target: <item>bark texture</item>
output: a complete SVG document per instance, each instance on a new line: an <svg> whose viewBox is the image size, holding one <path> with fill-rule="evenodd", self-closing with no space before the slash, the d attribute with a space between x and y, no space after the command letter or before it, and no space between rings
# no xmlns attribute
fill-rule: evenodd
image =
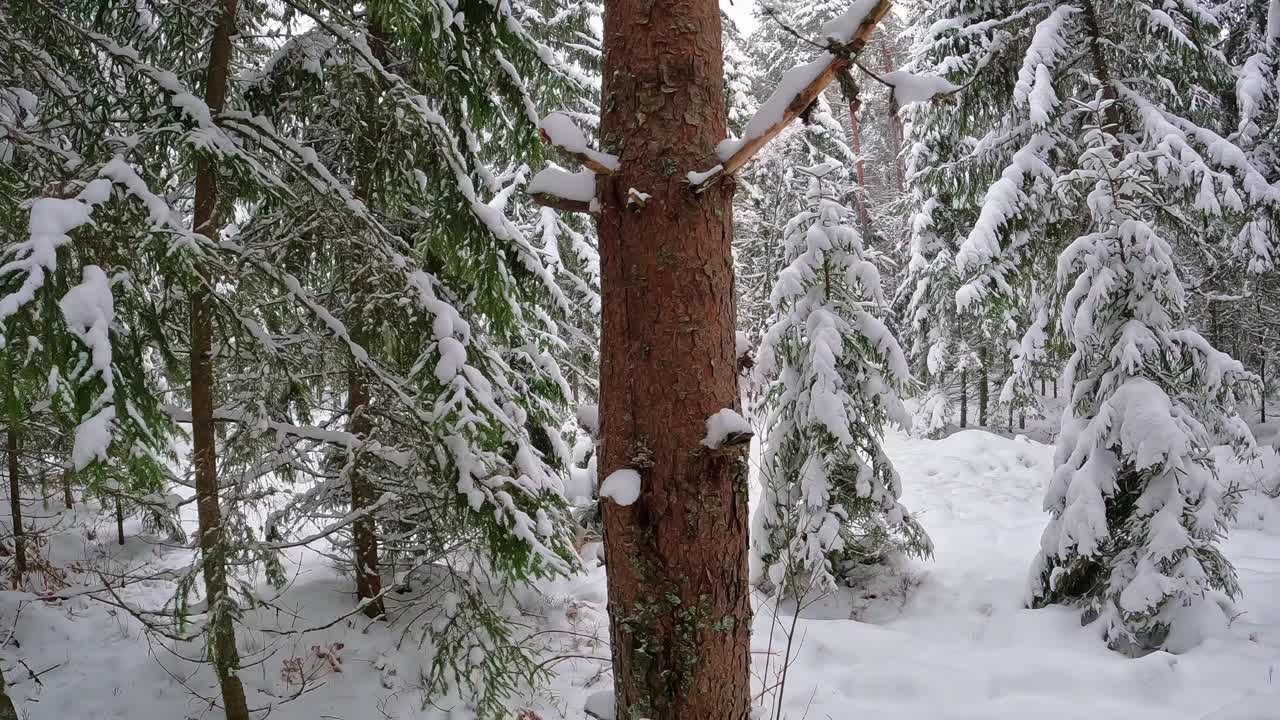
<svg viewBox="0 0 1280 720"><path fill-rule="evenodd" d="M239 660L226 577L226 547L224 542L216 461L214 417L212 340L213 336L212 303L205 283L196 283L191 295L191 386L193 455L203 576L211 610L209 624L209 651L219 682L227 720L248 720L249 715L242 683L237 675ZM235 32L237 0L221 0L210 51L205 101L215 119L224 107L231 52L231 39ZM195 232L211 237L216 233L217 185L216 169L207 156L202 156L197 163L193 226Z"/></svg>
<svg viewBox="0 0 1280 720"><path fill-rule="evenodd" d="M621 170L599 182L603 306L601 389L603 438L601 478L625 466L637 470L643 479L640 499L627 507L603 500L617 716L627 720L744 720L750 701L746 466L739 451L711 451L701 445L708 416L736 404L734 283L731 256L733 182L729 179L694 195L685 174L716 166L714 147L726 134L720 12L716 0L610 0L605 3L604 72L601 132L603 148L621 157ZM626 196L630 188L652 194L644 208L627 209Z"/></svg>
<svg viewBox="0 0 1280 720"><path fill-rule="evenodd" d="M9 478L11 517L14 539L14 588L21 588L27 571L25 548L25 533L22 519L19 474L19 463L18 432L11 424L6 433L7 461L7 470Z"/></svg>

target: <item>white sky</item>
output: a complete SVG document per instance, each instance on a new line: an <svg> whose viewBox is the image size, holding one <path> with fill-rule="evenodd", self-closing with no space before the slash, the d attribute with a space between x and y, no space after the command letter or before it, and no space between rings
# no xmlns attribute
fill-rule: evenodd
<svg viewBox="0 0 1280 720"><path fill-rule="evenodd" d="M720 0L721 7L735 22L744 35L749 34L755 30L757 24L753 13L757 0Z"/></svg>

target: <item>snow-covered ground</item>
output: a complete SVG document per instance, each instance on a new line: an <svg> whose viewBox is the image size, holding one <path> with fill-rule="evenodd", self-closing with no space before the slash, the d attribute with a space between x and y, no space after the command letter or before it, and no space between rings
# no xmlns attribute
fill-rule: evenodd
<svg viewBox="0 0 1280 720"><path fill-rule="evenodd" d="M1134 661L1107 651L1093 628L1079 626L1078 613L1069 609L1025 610L1022 605L1026 574L1046 519L1039 506L1053 448L1034 441L969 429L937 441L892 434L887 445L905 480L904 502L921 516L937 547L933 561L913 563L904 578L867 592L827 598L807 609L796 626L799 649L788 679L785 709L789 718L1036 718L1250 720L1280 720L1280 501L1249 491L1226 550L1239 572L1245 595L1236 603L1206 603L1192 649L1177 656L1159 652ZM197 646L148 639L128 614L80 596L48 604L27 593L0 592L0 636L12 636L3 648L3 671L21 710L32 720L74 718L219 718L197 695L214 696L212 673L178 654L198 655ZM470 717L445 703L424 710L417 676L426 659L414 637L357 616L305 635L279 635L274 631L327 622L351 609L350 583L319 557L296 554L295 579L274 609L249 612L240 644L253 665L243 671L252 706L263 707L305 689L270 715L282 720ZM552 585L521 599L521 607L545 629L572 633L548 633L556 678L514 707L511 717L580 720L587 697L610 686L603 570ZM77 563L82 581L93 570L149 574L185 563L187 552L135 538L119 548L109 518L92 512L44 513L33 507L39 525L56 529L43 552L55 566ZM768 605L756 608L756 675L764 675L771 630L782 631ZM173 584L161 578L132 586L121 598L150 608L162 604ZM1245 486L1276 485L1263 468L1231 466L1231 477ZM301 684L289 668L298 666L309 681Z"/></svg>

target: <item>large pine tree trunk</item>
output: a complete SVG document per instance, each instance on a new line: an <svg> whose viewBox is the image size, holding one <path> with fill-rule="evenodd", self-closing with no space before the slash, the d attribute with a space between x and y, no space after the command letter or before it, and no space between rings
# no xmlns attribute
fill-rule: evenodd
<svg viewBox="0 0 1280 720"><path fill-rule="evenodd" d="M213 336L212 303L205 283L196 283L191 294L191 386L193 453L202 567L210 610L209 651L220 685L227 720L248 720L249 715L242 683L238 677L239 659L226 576L226 563L217 472L214 419L212 340ZM237 0L222 0L210 49L205 101L215 119L224 106L231 51L231 39L235 32ZM217 181L216 170L207 156L200 156L197 165L193 226L195 232L211 237L216 234Z"/></svg>
<svg viewBox="0 0 1280 720"><path fill-rule="evenodd" d="M362 515L352 524L353 556L357 598L364 603L364 614L371 618L381 617L385 611L382 595L380 567L375 519L369 515ZM377 159L378 128L375 122L379 93L376 80L371 80L366 90L365 102L366 112L357 158L355 195L369 205L373 166ZM372 320L361 312L360 306L369 296L368 279L362 259L354 249L347 254L353 322L347 323L354 342L364 348L372 337ZM358 438L365 439L373 427L367 412L370 398L367 373L353 357L348 357L348 431ZM372 483L360 465L359 450L354 448L349 470L352 510L358 512L370 508L376 501L376 493ZM369 29L367 40L371 55L385 65L387 57L387 37L377 12L377 4L369 6Z"/></svg>
<svg viewBox="0 0 1280 720"><path fill-rule="evenodd" d="M960 420L959 427L963 429L967 427L968 423L968 368L961 370L960 383Z"/></svg>
<svg viewBox="0 0 1280 720"><path fill-rule="evenodd" d="M18 432L11 422L6 434L7 446L7 468L8 472L12 529L14 540L14 587L20 589L27 570L25 548L25 533L22 518L19 467Z"/></svg>
<svg viewBox="0 0 1280 720"><path fill-rule="evenodd" d="M618 717L627 720L745 720L750 703L746 472L742 454L703 448L706 418L721 409L736 407L734 279L731 258L733 182L724 181L695 197L684 175L716 165L714 147L726 134L720 12L716 0L605 0L602 137L605 150L621 155L622 169L599 184L603 309L601 386L603 439L601 477L628 466L643 477L640 499L627 507L603 500L613 661ZM628 211L625 202L628 188L652 194L645 207Z"/></svg>

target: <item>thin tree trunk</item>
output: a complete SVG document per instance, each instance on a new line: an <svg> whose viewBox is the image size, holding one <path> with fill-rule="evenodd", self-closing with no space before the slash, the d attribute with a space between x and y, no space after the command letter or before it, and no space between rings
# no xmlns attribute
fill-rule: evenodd
<svg viewBox="0 0 1280 720"><path fill-rule="evenodd" d="M7 433L7 455L12 529L14 540L14 568L13 587L21 589L27 570L25 547L25 530L23 525L19 476L18 432L11 418Z"/></svg>
<svg viewBox="0 0 1280 720"><path fill-rule="evenodd" d="M375 519L366 513L353 522L353 556L357 598L365 603L363 611L367 617L376 618L385 614L382 592L380 568ZM378 82L372 79L366 89L365 104L365 122L359 142L360 148L357 157L355 196L369 205L371 191L373 167L377 160L379 128L375 125L379 95ZM349 291L353 321L348 323L354 343L362 347L367 346L371 336L371 319L363 313L360 304L370 296L368 278L364 271L365 265L353 247L347 254L348 270L351 274ZM368 411L370 395L367 373L351 355L348 359L348 431L358 438L366 438L373 427ZM376 501L375 488L360 464L359 449L353 447L349 470L352 510L356 512L369 509ZM367 40L371 54L384 65L387 59L387 35L377 12L377 4L369 4L369 29Z"/></svg>
<svg viewBox="0 0 1280 720"><path fill-rule="evenodd" d="M122 498L120 493L114 494L115 514L117 531L118 545L125 545L124 524L124 518Z"/></svg>
<svg viewBox="0 0 1280 720"><path fill-rule="evenodd" d="M861 130L858 112L862 104L857 86L853 86L849 89L850 97L848 103L850 119L852 148L856 157L855 167L858 190L856 198L861 232L865 240L869 232L870 224L866 193L865 172L865 165L862 153Z"/></svg>
<svg viewBox="0 0 1280 720"><path fill-rule="evenodd" d="M65 509L70 510L74 507L74 498L72 485L74 472L69 466L63 471L61 479Z"/></svg>
<svg viewBox="0 0 1280 720"><path fill-rule="evenodd" d="M1005 376L1002 382L1002 385L1008 382L1012 377L1013 369L1012 358L1006 355L1004 366L1005 370ZM1007 427L1011 433L1014 428L1014 405L1012 397L1008 404L1008 418Z"/></svg>
<svg viewBox="0 0 1280 720"><path fill-rule="evenodd" d="M961 370L961 377L960 381L961 385L960 406L960 428L966 428L968 421L967 415L968 409L968 379L967 368Z"/></svg>
<svg viewBox="0 0 1280 720"><path fill-rule="evenodd" d="M979 403L979 417L978 426L987 427L988 423L990 356L989 349L985 345L979 350L980 370L978 379L979 385L978 399Z"/></svg>
<svg viewBox="0 0 1280 720"><path fill-rule="evenodd" d="M1267 357L1265 353L1261 356L1260 379L1261 388L1260 397L1260 401L1261 423L1267 423L1267 400L1266 383Z"/></svg>
<svg viewBox="0 0 1280 720"><path fill-rule="evenodd" d="M211 278L195 283L191 293L191 383L193 458L203 576L209 605L209 653L219 681L227 720L248 720L249 714L242 684L237 674L239 662L234 623L226 575L226 546L224 542L216 461L213 385L213 335L212 304L207 287ZM210 48L205 101L215 120L224 105L236 18L236 0L222 0ZM208 157L201 155L197 162L193 225L193 231L212 238L216 231L217 187L216 169ZM203 275L205 268L196 268Z"/></svg>
<svg viewBox="0 0 1280 720"><path fill-rule="evenodd" d="M1219 308L1219 303L1210 299L1208 304L1210 312L1210 329L1212 345L1216 348L1223 347L1222 343Z"/></svg>
<svg viewBox="0 0 1280 720"><path fill-rule="evenodd" d="M905 192L905 161L902 154L904 139L903 125L899 113L900 107L895 97L891 95L888 112L890 150L893 160L895 186L899 194ZM882 40L882 50L885 72L890 72L894 70L894 56L896 48L890 36L886 34Z"/></svg>
<svg viewBox="0 0 1280 720"><path fill-rule="evenodd" d="M602 137L604 149L621 157L621 170L599 183L603 307L601 383L603 446L599 465L602 478L624 467L638 470L642 479L640 499L628 506L603 501L617 717L629 720L746 720L750 703L749 649L750 615L747 558L746 446L712 452L701 445L709 415L738 405L735 347L734 279L731 258L733 181L720 183L701 195L690 193L685 173L716 165L715 147L726 135L720 13L716 0L605 0ZM652 196L643 209L627 210L626 194L633 187Z"/></svg>
<svg viewBox="0 0 1280 720"><path fill-rule="evenodd" d="M1121 125L1117 92L1110 78L1110 71L1106 60L1102 41L1103 37L1093 0L1083 0L1083 14L1086 27L1090 37L1090 50L1095 72L1100 82L1104 99L1111 102L1103 112L1108 127L1104 128L1107 132L1114 133L1118 132ZM1118 147L1112 151L1119 154Z"/></svg>

